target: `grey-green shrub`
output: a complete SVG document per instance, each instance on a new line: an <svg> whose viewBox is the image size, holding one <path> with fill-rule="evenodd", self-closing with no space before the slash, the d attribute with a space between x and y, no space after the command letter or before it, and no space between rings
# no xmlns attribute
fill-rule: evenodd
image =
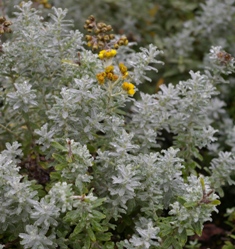
<svg viewBox="0 0 235 249"><path fill-rule="evenodd" d="M221 75L234 72L234 58L218 47L212 47L208 59L208 66L201 72L190 71L188 80L179 82L176 86L172 84L162 85L158 93L151 95L141 92L139 100L131 97L123 90L120 79L113 83L101 85L97 81L96 75L104 69L104 65L96 53L86 49L82 33L70 30L71 22L65 19L66 11L58 8L53 8L49 21L44 21L38 12L31 8L30 2L18 7L17 17L13 20L13 33L3 44L0 65L1 91L1 112L0 131L2 151L0 155L0 186L1 214L0 231L3 246L11 243L19 248L151 248L183 248L189 235L201 234L204 222L211 219L211 214L219 203L218 193L224 184L235 184L231 177L235 170L233 166L235 161L233 152L215 150L217 128L212 128L217 116L224 115L228 119L221 103L215 110L211 106L219 102L218 84L226 84ZM136 52L130 48L119 48L117 57L112 60L117 72L119 62L124 61L128 67L130 80L137 86L149 79L147 73L151 70L157 72L156 66L163 63L156 58L161 52L152 44ZM196 168L202 166L202 148L207 149L214 157L210 165L210 174L206 176L196 174ZM167 146L164 142L163 131L172 135L173 144ZM78 50L80 54L80 62L76 63Z"/></svg>

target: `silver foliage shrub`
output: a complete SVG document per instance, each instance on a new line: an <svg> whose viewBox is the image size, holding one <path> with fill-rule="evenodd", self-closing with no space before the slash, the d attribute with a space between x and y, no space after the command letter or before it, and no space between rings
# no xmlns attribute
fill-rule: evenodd
<svg viewBox="0 0 235 249"><path fill-rule="evenodd" d="M201 234L204 222L210 221L212 212L216 211L223 184L235 184L231 176L235 173L234 140L232 135L226 142L232 147L231 151L220 151L216 135L220 130L213 126L217 116L226 114L217 84L227 84L222 76L234 71L234 58L229 56L221 47L212 47L208 57L207 67L200 72L189 71L189 80L180 81L177 85L170 84L161 86L159 92L152 95L141 92L139 98L130 97L122 88L120 84L106 86L98 84L96 76L103 69L103 65L96 53L86 49L81 31L71 31L71 22L66 20L66 10L54 8L47 19L43 20L41 16L28 2L19 7L13 22L13 33L3 44L0 63L1 93L1 110L0 131L2 151L0 155L0 198L1 202L0 233L4 238L2 246L13 241L21 248L45 249L50 248L124 248L128 249L137 248L182 248L190 235ZM137 86L149 80L148 71L157 72L157 66L163 63L157 58L162 52L152 44L136 53L133 49L123 49L114 60L116 64L123 60L128 65L130 79ZM195 170L200 166L203 156L200 149L207 149L214 157L210 163L208 176L198 175ZM40 168L41 172L49 172L47 182L41 185L25 173L33 166ZM164 143L164 133L171 134L173 143L169 145ZM233 135L234 126L228 121L230 129L225 132ZM80 62L75 64L78 50L80 55Z"/></svg>

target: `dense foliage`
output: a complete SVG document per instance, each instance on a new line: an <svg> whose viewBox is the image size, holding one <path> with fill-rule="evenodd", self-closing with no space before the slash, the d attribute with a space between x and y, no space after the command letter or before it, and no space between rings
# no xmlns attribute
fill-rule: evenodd
<svg viewBox="0 0 235 249"><path fill-rule="evenodd" d="M160 24L154 24L155 14L162 8L169 9L173 6L180 8L180 1L161 1L156 5L153 0L143 5L143 1L129 1L129 9L126 2L97 1L97 5L91 6L94 14L81 22L82 14L73 19L79 29L73 29L73 22L66 19L67 10L54 7L46 1L24 2L17 6L13 16L10 4L3 7L9 17L0 17L0 28L2 37L0 68L1 107L0 132L1 143L0 166L0 228L1 248L88 248L125 249L140 248L179 249L184 247L189 237L195 234L201 235L204 222L212 220L212 212L218 212L219 199L223 196L223 186L234 186L235 160L235 141L232 109L226 108L226 99L230 96L235 68L232 45L230 53L224 51L232 41L220 37L218 26L232 36L233 29L226 29L234 18L234 1L228 0L216 8L211 0L201 5L200 11L196 12L199 0L186 5L185 22L181 21L175 28L172 22L159 39L155 37ZM159 78L164 80L173 79L172 83L164 84L160 80L152 94L142 92L143 84ZM105 13L115 13L117 22L106 15L107 24L98 20ZM118 11L123 6L136 25L120 16L125 14ZM230 208L227 213L229 222L233 225L235 208ZM233 249L231 233L231 241L227 241L223 249ZM188 242L188 248L199 248L197 242ZM139 37L139 42L143 47L136 45L137 37L131 41L131 34ZM186 15L193 9L198 16L194 17ZM174 35L168 37L167 30L175 29ZM220 11L228 11L219 20ZM197 41L199 36L201 44L208 43L201 48ZM64 5L72 6L71 1L64 1ZM106 8L98 8L101 2L105 3ZM146 20L150 8L152 15ZM127 36L119 32L123 28ZM140 14L136 7L143 8ZM142 22L143 28L136 29ZM152 44L145 45L150 39ZM200 71L195 69L200 65Z"/></svg>

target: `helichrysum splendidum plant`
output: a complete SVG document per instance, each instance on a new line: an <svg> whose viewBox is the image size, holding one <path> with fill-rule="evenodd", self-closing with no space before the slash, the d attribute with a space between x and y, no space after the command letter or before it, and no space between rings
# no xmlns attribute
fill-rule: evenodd
<svg viewBox="0 0 235 249"><path fill-rule="evenodd" d="M234 58L219 47L214 47L210 50L208 69L204 72L190 72L190 79L175 85L163 85L158 93L151 95L140 92L140 97L137 101L134 97L139 85L148 79L147 71L157 71L156 64L163 63L155 58L162 53L152 44L136 53L131 49L125 36L115 36L111 26L101 22L97 22L94 16L89 16L84 27L88 32L84 43L82 32L70 30L71 22L65 19L66 11L54 8L48 21L43 20L39 13L29 3L21 3L12 25L13 34L2 45L0 66L1 88L1 110L0 131L2 151L0 155L0 198L1 202L0 231L2 246L22 248L113 248L162 248L183 248L189 235L201 234L203 223L211 219L211 215L219 203L218 193L224 184L235 184L231 177L235 170L234 166L235 160L233 152L215 152L213 145L216 138L217 129L213 128L214 117L224 113L222 104L215 111L212 107L219 95L217 85L225 82L220 74L228 74L234 71ZM214 155L208 176L198 175L195 170L202 165L202 148L206 149ZM163 132L172 135L173 144L165 146ZM232 138L228 143L233 144Z"/></svg>

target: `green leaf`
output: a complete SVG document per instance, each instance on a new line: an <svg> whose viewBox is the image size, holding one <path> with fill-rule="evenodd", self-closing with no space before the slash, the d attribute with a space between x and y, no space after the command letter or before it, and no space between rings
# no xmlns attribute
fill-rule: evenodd
<svg viewBox="0 0 235 249"><path fill-rule="evenodd" d="M96 210L92 210L93 219L101 220L105 218L107 218L105 217L107 216L102 213Z"/></svg>
<svg viewBox="0 0 235 249"><path fill-rule="evenodd" d="M60 238L65 238L68 232L67 231L59 230L59 229L56 231L56 235Z"/></svg>
<svg viewBox="0 0 235 249"><path fill-rule="evenodd" d="M54 153L52 156L55 160L62 164L67 164L67 162L65 156L58 154Z"/></svg>
<svg viewBox="0 0 235 249"><path fill-rule="evenodd" d="M233 239L235 239L235 235L231 234L230 237Z"/></svg>
<svg viewBox="0 0 235 249"><path fill-rule="evenodd" d="M66 151L67 149L63 146L57 142L56 141L52 141L51 143L52 147L53 147L61 151Z"/></svg>
<svg viewBox="0 0 235 249"><path fill-rule="evenodd" d="M162 249L169 249L173 242L173 237L172 236L168 236L161 245Z"/></svg>
<svg viewBox="0 0 235 249"><path fill-rule="evenodd" d="M81 210L74 210L67 212L66 216L63 219L65 220L63 221L70 222L73 224L76 224L77 222L81 223L85 222L86 218L86 216L82 216L81 212L79 211Z"/></svg>
<svg viewBox="0 0 235 249"><path fill-rule="evenodd" d="M193 156L201 161L203 160L203 158L201 154L200 154L198 149L195 147L194 148L193 146L192 151Z"/></svg>
<svg viewBox="0 0 235 249"><path fill-rule="evenodd" d="M185 209L186 208L190 208L198 206L198 202L188 202L184 204Z"/></svg>
<svg viewBox="0 0 235 249"><path fill-rule="evenodd" d="M42 185L36 183L34 184L33 184L30 186L32 190L36 190L38 194L39 197L44 197L46 194L45 189L44 191Z"/></svg>
<svg viewBox="0 0 235 249"><path fill-rule="evenodd" d="M93 242L96 241L96 237L92 229L90 228L92 227L88 227L86 231L87 231L88 235L92 242L93 240Z"/></svg>
<svg viewBox="0 0 235 249"><path fill-rule="evenodd" d="M179 196L177 199L178 202L182 205L184 205L186 202L186 200L182 197Z"/></svg>
<svg viewBox="0 0 235 249"><path fill-rule="evenodd" d="M210 204L215 205L220 205L222 203L218 200L214 200L210 202Z"/></svg>
<svg viewBox="0 0 235 249"><path fill-rule="evenodd" d="M106 233L96 233L96 237L98 241L107 241L111 240L112 233L108 232Z"/></svg>
<svg viewBox="0 0 235 249"><path fill-rule="evenodd" d="M51 172L50 175L51 180L56 180L61 179L61 175L60 172Z"/></svg>
<svg viewBox="0 0 235 249"><path fill-rule="evenodd" d="M230 243L232 242L228 241L224 242L227 244L223 246L222 249L235 249L235 246Z"/></svg>
<svg viewBox="0 0 235 249"><path fill-rule="evenodd" d="M202 227L201 222L197 222L193 224L192 223L192 227L195 232L197 235L201 236L202 232Z"/></svg>
<svg viewBox="0 0 235 249"><path fill-rule="evenodd" d="M103 248L106 249L114 249L115 247L113 246L115 246L113 242L107 242L105 243Z"/></svg>
<svg viewBox="0 0 235 249"><path fill-rule="evenodd" d="M184 246L187 241L187 233L186 229L183 229L182 233L180 234L179 235L179 241L182 247L183 246Z"/></svg>
<svg viewBox="0 0 235 249"><path fill-rule="evenodd" d="M60 171L64 169L65 167L66 169L67 164L60 163L62 164L57 164L55 167L55 169L56 171Z"/></svg>
<svg viewBox="0 0 235 249"><path fill-rule="evenodd" d="M73 242L72 243L72 248L75 249L81 249L82 248L80 244L80 243L77 242L77 240ZM70 243L71 245L71 242ZM67 248L68 248L68 247L67 246ZM84 247L83 246L83 248L84 248Z"/></svg>
<svg viewBox="0 0 235 249"><path fill-rule="evenodd" d="M93 230L98 232L105 231L109 228L106 228L102 227L100 223L99 223L93 219L90 220Z"/></svg>
<svg viewBox="0 0 235 249"><path fill-rule="evenodd" d="M172 240L172 245L174 249L182 249L182 247L178 241L173 237Z"/></svg>
<svg viewBox="0 0 235 249"><path fill-rule="evenodd" d="M91 240L89 236L86 236L84 242L84 244L83 249L89 249L91 245Z"/></svg>
<svg viewBox="0 0 235 249"><path fill-rule="evenodd" d="M102 205L103 203L106 199L107 198L100 198L92 202L92 207L94 208Z"/></svg>
<svg viewBox="0 0 235 249"><path fill-rule="evenodd" d="M127 205L128 209L127 210L127 214L129 214L133 211L136 206L136 202L135 199L130 199L132 200L128 200Z"/></svg>
<svg viewBox="0 0 235 249"><path fill-rule="evenodd" d="M77 235L82 232L85 226L85 223L83 222L79 222L74 229L72 235L71 233L71 237L73 237Z"/></svg>
<svg viewBox="0 0 235 249"><path fill-rule="evenodd" d="M172 217L165 217L160 224L160 236L163 237L169 236L170 237L169 235L172 231L172 226L170 224L171 220L172 222Z"/></svg>
<svg viewBox="0 0 235 249"><path fill-rule="evenodd" d="M96 153L96 149L93 145L89 144L87 144L87 149L89 150L90 154Z"/></svg>
<svg viewBox="0 0 235 249"><path fill-rule="evenodd" d="M126 115L126 111L119 109L117 109L116 112L118 114L126 116L124 115Z"/></svg>

